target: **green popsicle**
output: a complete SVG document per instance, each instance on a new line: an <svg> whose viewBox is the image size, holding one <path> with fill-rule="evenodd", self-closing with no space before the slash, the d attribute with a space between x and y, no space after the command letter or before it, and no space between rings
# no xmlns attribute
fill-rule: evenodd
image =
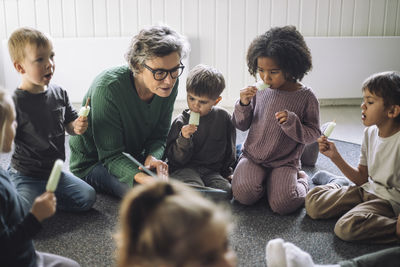
<svg viewBox="0 0 400 267"><path fill-rule="evenodd" d="M200 113L195 112L191 111L190 113L189 124L192 125L197 125L195 126L199 125L200 115Z"/></svg>
<svg viewBox="0 0 400 267"><path fill-rule="evenodd" d="M58 185L62 169L63 165L63 161L61 159L57 159L54 163L51 173L46 186L46 191L51 192L55 192L56 189Z"/></svg>

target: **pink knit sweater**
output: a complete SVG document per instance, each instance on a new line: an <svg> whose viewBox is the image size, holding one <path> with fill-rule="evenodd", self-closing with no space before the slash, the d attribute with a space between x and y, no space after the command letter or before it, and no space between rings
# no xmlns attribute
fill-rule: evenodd
<svg viewBox="0 0 400 267"><path fill-rule="evenodd" d="M299 166L299 159L304 149L305 144L313 143L321 134L319 123L319 102L311 89L307 87L303 87L302 89L292 92L283 91L269 88L263 91L258 91L248 106L242 106L239 100L237 101L233 115L232 120L236 128L243 131L250 130L243 146L243 154L256 163L267 167L290 166ZM281 125L275 117L275 113L284 110L288 111L288 120Z"/></svg>

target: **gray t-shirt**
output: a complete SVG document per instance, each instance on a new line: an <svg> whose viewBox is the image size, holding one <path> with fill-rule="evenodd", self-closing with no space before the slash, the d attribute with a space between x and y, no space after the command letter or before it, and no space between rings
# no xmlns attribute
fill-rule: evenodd
<svg viewBox="0 0 400 267"><path fill-rule="evenodd" d="M47 179L50 173L56 159L60 159L65 160L65 126L76 119L78 117L77 113L70 104L67 92L57 85L51 84L45 91L37 94L33 94L20 89L16 89L13 95L13 100L15 104L16 110L17 127L15 139L15 150L12 156L11 162L11 166L19 172L27 176L35 177L43 179Z"/></svg>

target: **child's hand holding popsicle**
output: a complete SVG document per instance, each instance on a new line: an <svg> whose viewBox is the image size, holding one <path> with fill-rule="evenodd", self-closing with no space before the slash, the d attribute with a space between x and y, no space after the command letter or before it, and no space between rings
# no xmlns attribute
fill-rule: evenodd
<svg viewBox="0 0 400 267"><path fill-rule="evenodd" d="M324 155L328 157L334 161L336 157L340 157L340 155L337 150L335 145L334 142L328 141L328 138L331 134L336 124L335 120L333 121L328 123L327 126L324 131L322 136L317 139L317 141L319 145L319 151Z"/></svg>
<svg viewBox="0 0 400 267"><path fill-rule="evenodd" d="M85 106L81 108L78 114L79 116L73 123L73 130L75 134L80 135L84 133L87 130L88 126L88 122L87 117L89 113L90 109L89 102L90 102L90 98L87 98L87 100Z"/></svg>
<svg viewBox="0 0 400 267"><path fill-rule="evenodd" d="M31 213L35 216L38 221L41 222L45 219L51 217L55 213L56 209L56 198L54 194L58 184L60 178L63 165L63 161L59 159L55 161L48 181L46 187L46 192L36 198L33 204L31 209Z"/></svg>

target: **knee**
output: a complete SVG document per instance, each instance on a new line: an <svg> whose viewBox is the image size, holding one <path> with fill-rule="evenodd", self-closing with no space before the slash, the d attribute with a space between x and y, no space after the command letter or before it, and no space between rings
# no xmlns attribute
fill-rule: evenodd
<svg viewBox="0 0 400 267"><path fill-rule="evenodd" d="M247 205L251 205L255 203L262 197L264 190L262 187L258 188L256 188L245 186L238 186L234 184L232 184L231 191L232 189L232 194L235 200L242 204Z"/></svg>
<svg viewBox="0 0 400 267"><path fill-rule="evenodd" d="M90 186L84 193L80 203L80 208L82 211L86 211L92 208L96 200L96 192L93 187Z"/></svg>
<svg viewBox="0 0 400 267"><path fill-rule="evenodd" d="M296 194L292 194L288 196L282 196L281 198L271 201L269 201L270 206L273 212L277 213L281 215L285 215L291 213L295 211L299 208L304 205L304 197L298 196Z"/></svg>
<svg viewBox="0 0 400 267"><path fill-rule="evenodd" d="M321 216L320 210L317 205L318 202L316 201L317 197L315 194L316 191L318 191L318 188L313 188L313 189L309 191L305 198L305 208L307 215L313 219L319 219Z"/></svg>
<svg viewBox="0 0 400 267"><path fill-rule="evenodd" d="M353 215L349 214L346 214L340 218L335 225L334 230L335 235L342 240L347 241L352 241L359 240L361 236L361 235L364 230L359 227L356 226L358 225L362 225L362 224L359 219L362 219L363 216L361 216L354 214Z"/></svg>

